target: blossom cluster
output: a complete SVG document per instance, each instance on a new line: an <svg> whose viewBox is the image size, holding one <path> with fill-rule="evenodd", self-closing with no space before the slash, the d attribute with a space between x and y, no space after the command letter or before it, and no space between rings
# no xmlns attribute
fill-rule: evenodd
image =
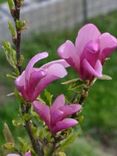
<svg viewBox="0 0 117 156"><path fill-rule="evenodd" d="M58 54L61 58L61 59L49 62L50 63L45 64L39 68L34 66L37 62L49 56L47 52L41 52L35 55L29 62L25 70L21 74L21 75L16 78L15 83L17 89L25 101L31 103L34 110L45 123L52 135L57 135L55 134L71 127L75 126L79 122L73 118L73 114L81 112L82 107L79 103L66 104L65 98L63 94L59 95L55 100L50 106L37 99L44 90L50 84L54 81L64 77L68 74L66 68L71 67L74 69L79 76L81 80L85 81L87 80L91 82L96 78L101 78L103 75L103 66L106 60L112 53L117 47L117 40L114 36L109 33L102 33L98 29L94 24L87 24L81 28L76 38L75 44L68 40L64 43L58 48ZM31 152L27 152L24 156L31 156ZM9 154L6 156L20 156L17 154Z"/></svg>
<svg viewBox="0 0 117 156"><path fill-rule="evenodd" d="M81 28L76 38L75 45L70 41L68 40L64 43L58 48L58 54L63 59L56 60L48 63L39 68L34 67L35 63L36 63L42 59L46 58L49 54L46 52L42 52L34 56L29 62L26 68L19 77L15 81L16 86L22 97L27 101L31 102L34 108L34 109L45 122L52 133L57 133L57 132L68 128L77 124L77 122L75 119L67 118L66 117L71 115L81 110L81 106L78 104L64 105L65 101L63 95L58 96L51 107L44 104L37 100L37 98L40 94L49 84L58 79L65 77L67 74L66 68L70 66L74 68L79 75L81 79L86 80L92 81L95 77L100 78L104 74L102 73L103 67L105 61L117 47L117 39L109 33L101 33L95 25L91 24L87 24Z"/></svg>

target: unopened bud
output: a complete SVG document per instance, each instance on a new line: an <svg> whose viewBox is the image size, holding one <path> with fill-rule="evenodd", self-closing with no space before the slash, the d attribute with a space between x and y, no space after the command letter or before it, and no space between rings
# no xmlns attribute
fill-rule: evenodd
<svg viewBox="0 0 117 156"><path fill-rule="evenodd" d="M16 26L19 31L24 30L26 26L26 22L25 21L17 20L16 22Z"/></svg>

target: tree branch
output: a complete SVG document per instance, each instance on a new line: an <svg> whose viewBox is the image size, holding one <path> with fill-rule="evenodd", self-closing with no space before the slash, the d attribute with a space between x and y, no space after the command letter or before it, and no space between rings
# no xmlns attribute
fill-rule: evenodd
<svg viewBox="0 0 117 156"><path fill-rule="evenodd" d="M19 5L17 0L14 0L15 8L13 19L14 19L16 29L16 33L17 37L15 41L14 42L16 49L16 53L17 63L17 67L19 71L20 75L21 73L21 67L20 63L21 55L20 47L21 43L21 30L18 29L17 25L17 21L21 20L20 19L20 5Z"/></svg>

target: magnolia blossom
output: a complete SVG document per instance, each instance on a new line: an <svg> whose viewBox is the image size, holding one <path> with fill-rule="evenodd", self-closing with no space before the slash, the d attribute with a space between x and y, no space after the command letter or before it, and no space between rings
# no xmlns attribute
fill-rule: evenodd
<svg viewBox="0 0 117 156"><path fill-rule="evenodd" d="M62 78L67 75L66 69L64 68L69 66L66 62L66 61L62 59L50 62L39 68L33 67L36 62L49 56L47 52L41 52L43 53L39 53L32 58L29 62L26 68L22 73L16 80L15 83L17 88L25 100L33 102L37 97L48 85L49 84L55 80Z"/></svg>
<svg viewBox="0 0 117 156"><path fill-rule="evenodd" d="M82 79L87 80L91 80L95 77L99 77L98 78L102 77L102 65L103 65L106 58L110 56L114 49L117 48L117 39L109 33L101 33L95 25L91 24L87 24L81 28L76 39L75 44L75 45L70 41L68 40L58 48L58 52L59 56L67 61L79 74L81 78Z"/></svg>
<svg viewBox="0 0 117 156"><path fill-rule="evenodd" d="M65 105L65 100L64 95L59 95L61 96L58 96L51 107L49 108L50 107L38 101L34 101L33 104L34 109L38 114L44 121L47 125L50 130L53 134L68 128L74 126L78 123L77 120L70 118L69 116L75 113L80 111L81 109L81 105L77 104Z"/></svg>

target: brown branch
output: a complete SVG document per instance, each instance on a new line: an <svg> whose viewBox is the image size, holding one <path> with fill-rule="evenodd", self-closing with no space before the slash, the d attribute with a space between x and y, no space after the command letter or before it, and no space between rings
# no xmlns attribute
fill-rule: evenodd
<svg viewBox="0 0 117 156"><path fill-rule="evenodd" d="M17 37L14 42L16 48L16 52L17 66L18 69L20 74L21 74L21 67L20 63L21 55L20 47L21 43L21 30L18 29L16 22L20 20L20 5L19 5L17 0L14 0L15 6L15 8L13 18L15 23L16 31L16 36L17 34L16 38Z"/></svg>
<svg viewBox="0 0 117 156"><path fill-rule="evenodd" d="M32 146L34 150L38 156L44 156L44 154L43 150L41 146L41 141L40 143L39 139L35 138L33 135L33 133L31 125L32 124L31 120L25 120L25 127L31 141ZM22 104L21 111L22 109L22 115L26 115L24 114L27 113L29 114L30 106L30 104Z"/></svg>

